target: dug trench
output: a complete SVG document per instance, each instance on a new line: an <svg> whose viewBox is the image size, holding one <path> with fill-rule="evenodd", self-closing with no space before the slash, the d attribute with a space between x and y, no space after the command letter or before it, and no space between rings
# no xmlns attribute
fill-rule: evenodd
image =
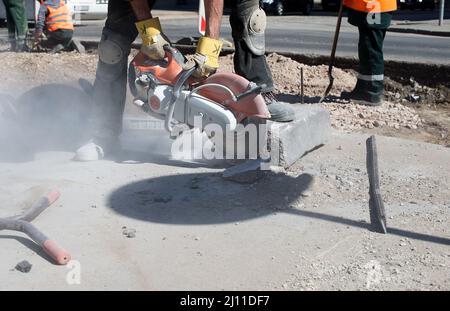
<svg viewBox="0 0 450 311"><path fill-rule="evenodd" d="M380 107L364 107L339 99L340 91L352 89L356 81L356 70L358 65L356 59L338 58L333 73L335 80L333 89L323 105L330 112L332 126L336 129L348 132L359 132L404 138L450 146L450 66L441 66L387 61L385 73L385 102ZM0 92L15 96L43 84L59 83L75 85L79 77L94 81L98 55L94 45L85 44L88 48L87 54L63 53L57 55L20 53L20 54L5 52L1 54L3 66L0 76L1 81ZM274 78L276 95L280 100L292 103L301 103L300 71L304 70L304 103L315 104L322 95L328 83L328 58L296 54L286 54L268 53L267 59ZM226 49L220 61L221 65L220 71L233 71L232 51ZM137 114L136 107L126 104L126 113ZM192 48L178 46L184 54L192 52ZM138 51L133 49L132 55Z"/></svg>

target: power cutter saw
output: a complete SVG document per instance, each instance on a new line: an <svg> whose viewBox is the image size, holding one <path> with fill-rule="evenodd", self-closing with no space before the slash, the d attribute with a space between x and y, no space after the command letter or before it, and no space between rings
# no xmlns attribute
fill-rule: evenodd
<svg viewBox="0 0 450 311"><path fill-rule="evenodd" d="M167 45L165 49L165 59L157 61L149 59L144 53L138 53L130 64L128 73L130 90L135 98L134 103L147 113L157 118L165 120L165 128L174 138L186 129L198 128L202 131L210 124L220 125L224 132L236 131L239 124L244 124L250 120L256 120L263 121L271 117L261 93L263 86L255 84L236 74L225 72L216 73L205 79L200 80L193 77L196 67L184 70L185 57L176 49Z"/></svg>

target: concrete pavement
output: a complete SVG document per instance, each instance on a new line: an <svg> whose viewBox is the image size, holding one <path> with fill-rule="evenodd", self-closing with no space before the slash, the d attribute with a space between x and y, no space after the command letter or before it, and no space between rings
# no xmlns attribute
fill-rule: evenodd
<svg viewBox="0 0 450 311"><path fill-rule="evenodd" d="M349 135L335 132L329 144L307 155L286 174L271 175L254 185L242 185L225 181L220 176L221 168L206 164L175 162L169 159L170 155L128 153L121 159L113 159L92 163L71 162L73 152L39 152L31 162L0 163L0 198L2 202L0 217L16 214L48 189L59 189L63 196L36 220L36 225L72 253L74 261L68 266L54 266L34 244L20 233L0 231L1 254L0 263L0 290L204 290L367 289L365 264L376 262L383 271L383 280L373 285L375 289L450 289L449 247L449 181L445 168L450 165L449 149L439 146L383 137L377 139L390 235L382 235L368 231L367 180L365 173L365 135L355 134ZM21 260L28 260L33 266L28 274L15 271L14 266ZM128 238L122 234L124 227L136 230L136 238ZM155 131L160 140L165 138Z"/></svg>

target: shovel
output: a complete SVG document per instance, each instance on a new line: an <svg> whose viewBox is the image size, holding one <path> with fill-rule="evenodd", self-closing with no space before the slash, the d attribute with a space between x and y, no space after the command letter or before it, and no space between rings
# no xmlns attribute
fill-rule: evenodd
<svg viewBox="0 0 450 311"><path fill-rule="evenodd" d="M335 59L335 55L338 41L341 23L342 19L343 11L343 0L341 0L339 10L337 22L335 32L330 60L328 71L329 84L326 89L324 94L319 101L320 104L328 95L332 88L334 80L334 78L332 74L332 71Z"/></svg>

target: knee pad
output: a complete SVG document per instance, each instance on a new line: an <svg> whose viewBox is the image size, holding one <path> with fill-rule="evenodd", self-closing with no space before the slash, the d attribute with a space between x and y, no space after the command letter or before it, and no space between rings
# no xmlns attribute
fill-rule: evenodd
<svg viewBox="0 0 450 311"><path fill-rule="evenodd" d="M265 12L257 4L241 10L238 7L238 17L243 23L242 39L244 40L251 52L257 55L263 55L265 52L265 33L266 25L267 21Z"/></svg>
<svg viewBox="0 0 450 311"><path fill-rule="evenodd" d="M131 42L125 37L120 34L109 31L104 31L100 42L98 51L99 55L99 59L106 64L111 65L115 65L127 60L131 47Z"/></svg>
<svg viewBox="0 0 450 311"><path fill-rule="evenodd" d="M99 61L97 69L97 77L103 80L108 80L108 81L117 79L123 72L126 72L127 62L131 47L131 42L125 37L114 32L104 31L100 42L98 51L99 55Z"/></svg>

